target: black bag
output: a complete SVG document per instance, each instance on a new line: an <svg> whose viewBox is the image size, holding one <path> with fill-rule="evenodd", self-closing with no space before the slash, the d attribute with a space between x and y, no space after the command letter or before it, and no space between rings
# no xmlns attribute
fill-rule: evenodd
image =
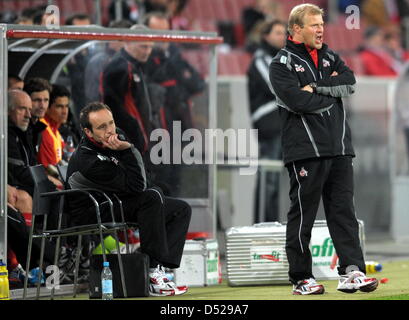
<svg viewBox="0 0 409 320"><path fill-rule="evenodd" d="M141 253L134 253L130 254L121 254L124 271L125 283L128 297L144 297L149 296L149 259L148 255ZM102 298L101 278L101 274L103 267L103 259L102 255L92 255L90 261L89 290L89 298ZM112 272L113 282L113 294L114 298L122 298L124 297L121 280L117 254L107 254L106 256Z"/></svg>

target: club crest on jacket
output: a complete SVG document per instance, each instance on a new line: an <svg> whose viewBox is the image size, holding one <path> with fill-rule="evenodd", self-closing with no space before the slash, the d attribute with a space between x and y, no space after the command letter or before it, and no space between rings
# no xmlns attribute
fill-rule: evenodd
<svg viewBox="0 0 409 320"><path fill-rule="evenodd" d="M296 72L305 72L305 70L303 66L301 65L295 64L295 68Z"/></svg>
<svg viewBox="0 0 409 320"><path fill-rule="evenodd" d="M299 173L300 176L303 177L307 177L308 175L308 171L303 168L305 167L302 167Z"/></svg>

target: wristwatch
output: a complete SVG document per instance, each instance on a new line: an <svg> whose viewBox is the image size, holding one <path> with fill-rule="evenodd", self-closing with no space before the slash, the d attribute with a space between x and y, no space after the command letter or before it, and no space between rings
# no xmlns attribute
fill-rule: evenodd
<svg viewBox="0 0 409 320"><path fill-rule="evenodd" d="M314 93L318 92L317 91L317 83L315 82L311 82L309 85L313 90Z"/></svg>

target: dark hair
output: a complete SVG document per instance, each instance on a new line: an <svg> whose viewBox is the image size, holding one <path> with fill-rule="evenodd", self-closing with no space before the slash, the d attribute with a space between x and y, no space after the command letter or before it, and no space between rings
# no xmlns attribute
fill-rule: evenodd
<svg viewBox="0 0 409 320"><path fill-rule="evenodd" d="M41 25L43 17L45 12L41 10L37 10L33 16L32 18L33 20L33 24L36 25Z"/></svg>
<svg viewBox="0 0 409 320"><path fill-rule="evenodd" d="M25 17L30 18L32 19L38 12L39 11L44 11L45 9L45 8L33 7L28 7L24 9L23 9L21 13L21 16Z"/></svg>
<svg viewBox="0 0 409 320"><path fill-rule="evenodd" d="M47 90L50 94L52 90L51 86L47 80L42 78L31 78L26 81L25 82L24 87L24 91L25 91L30 95L34 92L38 92L46 90Z"/></svg>
<svg viewBox="0 0 409 320"><path fill-rule="evenodd" d="M269 22L264 23L261 29L261 35L264 36L269 34L276 25L280 25L284 26L285 29L287 26L285 22L278 20L274 20Z"/></svg>
<svg viewBox="0 0 409 320"><path fill-rule="evenodd" d="M71 96L70 91L64 86L56 84L55 84L53 85L52 86L52 90L50 94L50 98L49 105L51 106L55 101L58 97L65 97L70 98Z"/></svg>
<svg viewBox="0 0 409 320"><path fill-rule="evenodd" d="M19 82L24 80L16 74L9 73L8 76L8 80L14 79L15 80Z"/></svg>
<svg viewBox="0 0 409 320"><path fill-rule="evenodd" d="M92 126L89 121L89 114L92 112L96 112L105 109L111 112L112 114L112 111L109 107L109 106L101 102L95 101L96 102L91 102L89 103L81 110L79 118L80 126L83 131L86 127L87 128L92 131Z"/></svg>
<svg viewBox="0 0 409 320"><path fill-rule="evenodd" d="M118 28L129 29L133 24L132 22L126 19L121 19L123 20L112 21L110 22L108 27L111 28Z"/></svg>

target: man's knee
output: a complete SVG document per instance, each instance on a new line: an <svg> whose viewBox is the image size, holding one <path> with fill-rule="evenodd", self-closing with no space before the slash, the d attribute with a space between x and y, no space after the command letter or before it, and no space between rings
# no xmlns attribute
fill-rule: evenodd
<svg viewBox="0 0 409 320"><path fill-rule="evenodd" d="M145 201L149 203L150 203L163 206L164 202L164 198L162 194L158 190L154 189L148 189L144 191L144 193Z"/></svg>

